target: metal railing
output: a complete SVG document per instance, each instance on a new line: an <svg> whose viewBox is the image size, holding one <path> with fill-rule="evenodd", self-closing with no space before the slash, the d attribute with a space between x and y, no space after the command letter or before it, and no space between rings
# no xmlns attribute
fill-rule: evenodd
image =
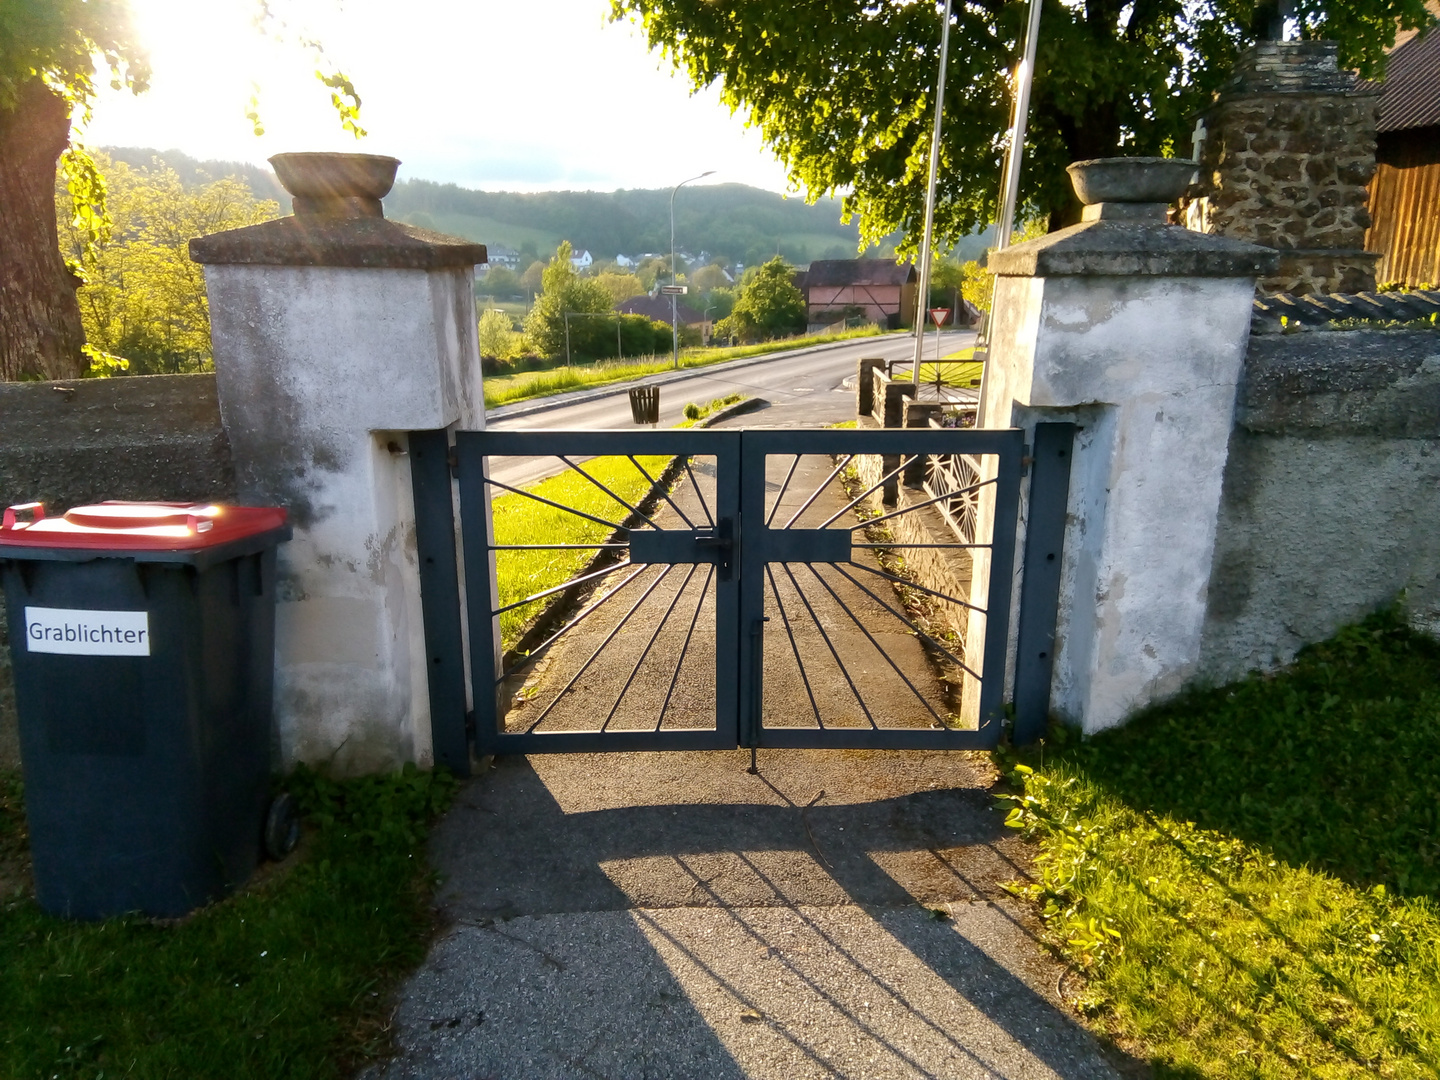
<svg viewBox="0 0 1440 1080"><path fill-rule="evenodd" d="M929 455L926 461L922 485L926 493L936 500L933 504L962 543L975 543L979 493L982 480L978 459L971 455L942 455ZM931 427L943 426L932 420Z"/></svg>

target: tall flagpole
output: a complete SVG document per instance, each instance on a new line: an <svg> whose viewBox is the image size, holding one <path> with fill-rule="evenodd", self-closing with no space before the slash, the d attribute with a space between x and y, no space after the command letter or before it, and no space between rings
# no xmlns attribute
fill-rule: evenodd
<svg viewBox="0 0 1440 1080"><path fill-rule="evenodd" d="M1010 247L1018 201L1018 191L1038 37L1042 0L1030 0L1029 16L1022 60L1017 68L1013 117L1010 132L1011 136L1002 176L1001 204L994 247L997 251ZM974 356L982 361L979 404L983 405L989 368L988 349L995 294L995 278L991 275L989 289L990 302L982 318L981 329ZM977 425L983 426L987 418L977 416Z"/></svg>
<svg viewBox="0 0 1440 1080"><path fill-rule="evenodd" d="M925 209L924 227L920 256L920 271L915 318L915 344L912 377L915 386L919 386L925 323L924 313L928 310L928 296L933 235L933 225L948 51L948 41L951 17L951 0L945 0L940 50L940 57Z"/></svg>

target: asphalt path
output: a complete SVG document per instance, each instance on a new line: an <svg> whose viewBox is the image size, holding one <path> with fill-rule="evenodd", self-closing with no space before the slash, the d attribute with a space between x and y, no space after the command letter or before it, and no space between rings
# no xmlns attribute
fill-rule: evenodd
<svg viewBox="0 0 1440 1080"><path fill-rule="evenodd" d="M684 406L690 402L702 404L737 393L763 398L772 404L774 414L812 417L833 415L833 420L847 419L853 410L851 393L840 384L855 371L859 358L910 359L914 349L912 336L895 334L720 364L670 376L636 380L660 384L660 427L670 427L682 421ZM593 391L582 391L490 410L486 426L493 430L609 430L634 428L627 393L633 382ZM534 482L560 471L564 466L554 457L491 460L492 477L513 487ZM973 344L976 335L968 330L942 333L939 352L943 356ZM929 334L925 343L926 360L934 356L934 334Z"/></svg>

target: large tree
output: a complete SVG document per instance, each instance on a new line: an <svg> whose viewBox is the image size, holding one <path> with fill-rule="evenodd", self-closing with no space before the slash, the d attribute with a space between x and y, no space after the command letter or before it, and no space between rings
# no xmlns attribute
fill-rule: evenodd
<svg viewBox="0 0 1440 1080"><path fill-rule="evenodd" d="M95 58L102 58L116 83L143 89L147 74L143 53L133 40L127 0L0 0L0 381L28 377L69 378L83 373L88 365L82 351L85 341L75 291L82 281L61 254L58 243L54 193L57 165L66 154L67 178L76 198L80 228L98 228L92 211L103 199L103 184L83 152L69 152L72 111L87 109L94 92Z"/></svg>
<svg viewBox="0 0 1440 1080"><path fill-rule="evenodd" d="M725 102L748 117L789 169L791 180L812 195L845 193L845 213L859 215L863 241L873 243L898 228L914 247L922 218L941 21L936 4L922 0L612 0L613 16L639 20L652 46L663 50L697 87L718 84ZM1226 77L1239 50L1256 39L1256 0L1044 0L1021 191L1024 211L1059 225L1079 216L1063 167L1070 161L1119 154L1189 154L1192 117ZM1010 78L1021 52L1027 0L956 0L952 19L936 229L949 242L993 220L1006 129L1010 122ZM1371 76L1379 73L1397 26L1418 27L1433 21L1421 0L1296 0L1295 18L1303 36L1339 40L1342 63Z"/></svg>
<svg viewBox="0 0 1440 1080"><path fill-rule="evenodd" d="M149 75L147 58L134 36L129 0L0 0L0 380L76 377L91 366L75 291L82 283L83 266L61 257L53 191L59 162L71 196L70 217L83 238L83 253L106 235L105 181L84 148L72 141L72 120L87 121L94 98L96 66L108 70L112 87L144 91ZM360 99L349 79L326 60L322 43L286 17L290 6L285 0L256 0L256 29L277 43L298 46L316 65L315 76L327 89L342 127L360 138L365 133L358 123ZM252 98L248 113L257 135L263 132L256 99Z"/></svg>

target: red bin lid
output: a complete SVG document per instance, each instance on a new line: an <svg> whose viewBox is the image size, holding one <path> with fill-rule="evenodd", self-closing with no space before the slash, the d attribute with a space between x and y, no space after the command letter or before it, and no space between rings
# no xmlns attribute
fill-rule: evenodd
<svg viewBox="0 0 1440 1080"><path fill-rule="evenodd" d="M109 501L75 508L58 517L47 517L40 503L22 504L5 508L0 526L0 548L34 548L127 551L184 551L211 548L285 527L288 511L273 507L244 507L205 503Z"/></svg>

